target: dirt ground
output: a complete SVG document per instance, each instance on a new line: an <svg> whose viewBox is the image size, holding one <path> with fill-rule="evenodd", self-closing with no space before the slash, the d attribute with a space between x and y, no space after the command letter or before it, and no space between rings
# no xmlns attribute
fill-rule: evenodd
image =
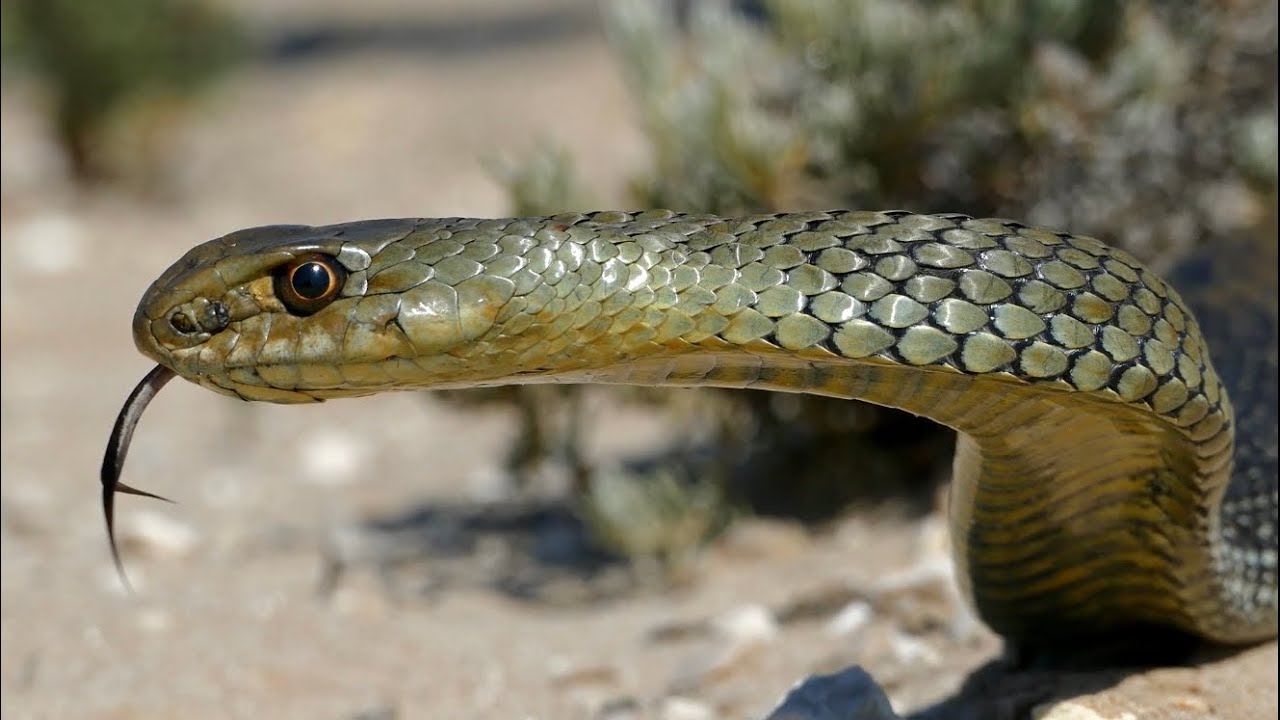
<svg viewBox="0 0 1280 720"><path fill-rule="evenodd" d="M885 687L896 711L906 714L949 698L999 652L999 643L955 601L940 518L912 522L890 508L858 513L819 536L780 522L745 521L696 561L683 584L662 588L611 566L585 580L570 573L534 579L544 592L530 595L513 575L535 561L530 544L557 543L558 516L482 502L505 494L501 460L517 426L509 411L457 407L416 393L299 407L247 406L181 382L164 391L141 423L124 479L179 501L177 506L124 497L119 520L134 597L124 594L106 554L97 474L106 437L121 402L149 365L132 347L128 326L135 304L150 280L196 242L250 225L424 215L503 215L507 198L481 160L526 151L544 137L568 147L600 203L616 202L647 153L602 36L581 32L569 38L472 54L363 53L311 61L250 66L201 101L178 143L173 181L160 198L116 190L79 191L66 184L31 87L12 81L0 88L0 275L3 449L0 482L0 701L6 718L732 718L763 717L798 679L859 663ZM1039 711L1052 718L1259 718L1277 715L1275 642L1183 667L1137 673L1065 674L998 681L976 694L1051 690L1064 704L1044 703ZM381 574L360 521L415 512L434 513L418 529L458 540L460 548ZM662 420L592 395L591 456L607 459L662 445ZM325 559L338 556L352 565L330 594L317 593ZM944 706L932 716L984 717L992 706ZM394 589L425 574L438 578L430 593ZM523 541L475 528L533 527Z"/></svg>

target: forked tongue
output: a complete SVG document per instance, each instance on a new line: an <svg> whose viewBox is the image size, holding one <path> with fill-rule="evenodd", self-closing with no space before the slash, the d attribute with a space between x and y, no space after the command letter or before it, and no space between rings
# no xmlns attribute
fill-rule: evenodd
<svg viewBox="0 0 1280 720"><path fill-rule="evenodd" d="M101 471L101 480L103 488L102 501L111 554L118 575L126 590L133 593L122 563L114 533L114 499L117 492L153 498L169 502L173 501L155 494L134 488L120 482L123 466L134 431L145 408L163 386L176 376L175 371L159 364L144 377L127 398L114 424L104 455Z"/></svg>

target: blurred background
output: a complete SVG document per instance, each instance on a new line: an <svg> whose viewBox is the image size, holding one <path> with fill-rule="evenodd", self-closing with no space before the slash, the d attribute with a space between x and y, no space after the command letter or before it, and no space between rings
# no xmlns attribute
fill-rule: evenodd
<svg viewBox="0 0 1280 720"><path fill-rule="evenodd" d="M125 597L109 563L98 505L97 469L114 414L147 365L130 344L129 319L145 286L192 245L246 226L412 216L492 216L648 206L725 214L832 208L899 209L1017 218L1108 239L1167 273L1189 255L1229 240L1274 265L1277 173L1276 3L1257 0L1116 3L1061 0L806 0L769 2L290 0L5 0L0 8L0 316L3 320L0 701L18 717L617 717L709 718L760 715L802 675L862 663L882 682L899 711L923 707L953 692L999 645L962 607L950 577L939 497L949 472L952 435L924 421L857 403L743 392L546 388L386 396L303 408L245 405L185 385L166 390L142 420L125 481L179 500L177 507L123 499L119 523L136 598Z"/></svg>

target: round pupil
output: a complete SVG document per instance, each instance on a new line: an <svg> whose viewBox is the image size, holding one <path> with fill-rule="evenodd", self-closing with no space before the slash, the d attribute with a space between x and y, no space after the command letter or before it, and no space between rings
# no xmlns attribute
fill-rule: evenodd
<svg viewBox="0 0 1280 720"><path fill-rule="evenodd" d="M319 262L308 262L298 267L291 275L291 284L294 291L302 298L313 300L323 297L329 290L331 281L330 271Z"/></svg>

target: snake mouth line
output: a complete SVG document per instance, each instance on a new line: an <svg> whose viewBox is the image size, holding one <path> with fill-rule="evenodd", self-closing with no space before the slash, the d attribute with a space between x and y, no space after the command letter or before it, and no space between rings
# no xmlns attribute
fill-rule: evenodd
<svg viewBox="0 0 1280 720"><path fill-rule="evenodd" d="M116 492L173 502L167 498L126 485L119 481L134 431L144 410L159 391L177 375L174 371L162 365L156 365L139 383L127 398L115 422L105 451L101 470L102 494L102 504L111 555L119 578L126 589L133 592L124 569L114 531L114 502Z"/></svg>

